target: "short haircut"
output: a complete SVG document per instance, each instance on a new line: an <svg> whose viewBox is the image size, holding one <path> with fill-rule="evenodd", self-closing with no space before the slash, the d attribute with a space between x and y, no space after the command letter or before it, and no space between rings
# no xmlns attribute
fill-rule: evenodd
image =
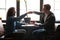
<svg viewBox="0 0 60 40"><path fill-rule="evenodd" d="M48 4L45 4L44 7L48 10L52 9L50 8L52 7Z"/></svg>

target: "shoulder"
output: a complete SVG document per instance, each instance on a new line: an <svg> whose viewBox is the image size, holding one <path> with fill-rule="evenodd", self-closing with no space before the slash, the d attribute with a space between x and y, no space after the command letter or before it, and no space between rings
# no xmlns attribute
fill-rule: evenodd
<svg viewBox="0 0 60 40"><path fill-rule="evenodd" d="M50 14L51 17L55 17L54 13L52 12L50 12L51 16Z"/></svg>

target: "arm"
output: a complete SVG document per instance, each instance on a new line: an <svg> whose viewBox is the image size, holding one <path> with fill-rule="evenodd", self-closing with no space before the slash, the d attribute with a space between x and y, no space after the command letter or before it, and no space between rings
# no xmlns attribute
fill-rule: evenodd
<svg viewBox="0 0 60 40"><path fill-rule="evenodd" d="M26 16L28 14L26 13L18 17L14 17L11 19L16 20L20 20Z"/></svg>
<svg viewBox="0 0 60 40"><path fill-rule="evenodd" d="M27 14L28 13L26 13L18 17L17 18L17 19L21 19L25 17Z"/></svg>
<svg viewBox="0 0 60 40"><path fill-rule="evenodd" d="M40 15L40 12L34 11L33 13Z"/></svg>
<svg viewBox="0 0 60 40"><path fill-rule="evenodd" d="M34 13L39 15L44 14L42 12L32 11L27 12L30 13Z"/></svg>

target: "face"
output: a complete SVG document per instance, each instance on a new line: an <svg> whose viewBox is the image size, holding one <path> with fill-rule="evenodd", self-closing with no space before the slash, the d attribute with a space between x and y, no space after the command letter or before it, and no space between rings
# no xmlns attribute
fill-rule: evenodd
<svg viewBox="0 0 60 40"><path fill-rule="evenodd" d="M45 13L47 11L45 6L43 6L42 11Z"/></svg>

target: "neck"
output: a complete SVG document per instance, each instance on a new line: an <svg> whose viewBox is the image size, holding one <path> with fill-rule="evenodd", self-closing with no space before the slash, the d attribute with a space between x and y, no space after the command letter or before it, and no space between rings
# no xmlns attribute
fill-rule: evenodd
<svg viewBox="0 0 60 40"><path fill-rule="evenodd" d="M50 14L50 11L47 11L45 12L47 16L48 15Z"/></svg>

